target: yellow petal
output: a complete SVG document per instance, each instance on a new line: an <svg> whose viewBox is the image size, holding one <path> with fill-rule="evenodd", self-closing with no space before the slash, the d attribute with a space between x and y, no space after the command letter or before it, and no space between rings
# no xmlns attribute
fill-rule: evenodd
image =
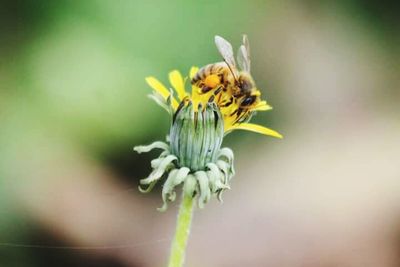
<svg viewBox="0 0 400 267"><path fill-rule="evenodd" d="M267 101L262 101L252 110L259 111L265 111L273 109L271 108L273 107L269 105L265 102Z"/></svg>
<svg viewBox="0 0 400 267"><path fill-rule="evenodd" d="M192 91L191 98L192 100L196 100L196 101L200 99L201 95L199 94L200 88L194 85L192 85Z"/></svg>
<svg viewBox="0 0 400 267"><path fill-rule="evenodd" d="M147 77L146 76L146 81L150 87L151 87L164 98L165 102L170 95L170 92L160 81L155 78L151 76ZM171 105L175 111L178 106L179 105L178 103L174 97L172 97Z"/></svg>
<svg viewBox="0 0 400 267"><path fill-rule="evenodd" d="M176 91L178 95L178 99L181 100L186 96L186 92L184 86L184 81L182 76L180 72L176 70L175 70L169 73L169 80L171 84Z"/></svg>
<svg viewBox="0 0 400 267"><path fill-rule="evenodd" d="M266 135L272 136L278 138L283 138L283 136L277 132L273 130L256 124L246 123L241 123L243 124L239 124L231 126L227 131L234 130L245 130L254 132Z"/></svg>
<svg viewBox="0 0 400 267"><path fill-rule="evenodd" d="M235 119L234 117L224 116L224 131L225 133L231 131L234 123L235 123Z"/></svg>
<svg viewBox="0 0 400 267"><path fill-rule="evenodd" d="M146 81L150 87L151 87L162 96L163 96L164 99L167 99L170 94L170 92L160 81L155 78L151 76L147 77L146 76Z"/></svg>
<svg viewBox="0 0 400 267"><path fill-rule="evenodd" d="M194 77L197 72L198 72L199 68L195 66L191 67L189 76L191 80L193 77Z"/></svg>

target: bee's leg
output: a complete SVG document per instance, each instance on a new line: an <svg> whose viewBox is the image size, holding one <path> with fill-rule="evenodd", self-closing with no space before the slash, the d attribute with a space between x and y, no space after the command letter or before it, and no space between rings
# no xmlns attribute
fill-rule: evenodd
<svg viewBox="0 0 400 267"><path fill-rule="evenodd" d="M231 114L232 115L236 114L236 118L234 122L235 123L241 122L240 121L241 119L245 113L243 113L244 110L243 109L239 107L239 108L235 110L236 111Z"/></svg>
<svg viewBox="0 0 400 267"><path fill-rule="evenodd" d="M234 120L234 124L237 123L241 123L246 120L246 115L247 117L248 112L243 109L239 107L235 111L230 114L230 116L232 116L236 115L236 119Z"/></svg>
<svg viewBox="0 0 400 267"><path fill-rule="evenodd" d="M238 113L239 108L237 109L230 114L229 116L232 116Z"/></svg>
<svg viewBox="0 0 400 267"><path fill-rule="evenodd" d="M238 116L235 122L235 123L239 122L240 123L244 122L248 119L249 115L249 111L248 110L244 110L240 108L239 109Z"/></svg>
<svg viewBox="0 0 400 267"><path fill-rule="evenodd" d="M214 92L214 93L212 94L217 95L222 91L223 87L221 84Z"/></svg>
<svg viewBox="0 0 400 267"><path fill-rule="evenodd" d="M238 108L238 110L237 114L238 118L240 117L243 111L243 109L242 108Z"/></svg>
<svg viewBox="0 0 400 267"><path fill-rule="evenodd" d="M233 96L231 96L228 102L224 103L220 106L225 107L226 107L230 106L233 102L234 100Z"/></svg>
<svg viewBox="0 0 400 267"><path fill-rule="evenodd" d="M222 95L221 92L222 92L224 87L221 85L220 86L214 93L215 96L218 96L218 102L217 100L218 104L221 100Z"/></svg>
<svg viewBox="0 0 400 267"><path fill-rule="evenodd" d="M204 86L201 87L201 93L203 94L207 93L211 90L213 89L209 87L204 85Z"/></svg>
<svg viewBox="0 0 400 267"><path fill-rule="evenodd" d="M214 101L216 96L220 94L223 89L223 87L221 84L220 86L216 88L216 89L210 97L208 101L208 102L212 102Z"/></svg>

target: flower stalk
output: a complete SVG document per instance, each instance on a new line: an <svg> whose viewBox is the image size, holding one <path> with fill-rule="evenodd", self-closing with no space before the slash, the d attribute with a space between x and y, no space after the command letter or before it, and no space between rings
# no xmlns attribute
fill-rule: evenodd
<svg viewBox="0 0 400 267"><path fill-rule="evenodd" d="M175 235L172 243L168 267L182 267L184 262L185 257L185 253L187 245L187 241L189 236L191 223L193 215L194 205L194 201L193 197L188 195L183 191L182 194L182 202L181 202L177 220L176 229Z"/></svg>

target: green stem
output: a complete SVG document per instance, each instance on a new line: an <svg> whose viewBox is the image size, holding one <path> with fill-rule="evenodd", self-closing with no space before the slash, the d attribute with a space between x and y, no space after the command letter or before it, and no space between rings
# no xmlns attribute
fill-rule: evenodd
<svg viewBox="0 0 400 267"><path fill-rule="evenodd" d="M178 215L177 222L176 230L174 238L171 249L171 252L169 260L168 267L182 267L184 262L185 253L188 237L190 232L190 228L193 212L194 205L194 201L192 197L187 195L183 191L183 196Z"/></svg>

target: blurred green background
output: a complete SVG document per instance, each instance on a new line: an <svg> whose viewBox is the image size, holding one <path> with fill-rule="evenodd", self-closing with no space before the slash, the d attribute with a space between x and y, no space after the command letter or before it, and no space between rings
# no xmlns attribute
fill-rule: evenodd
<svg viewBox="0 0 400 267"><path fill-rule="evenodd" d="M168 116L146 96L150 91L143 78L151 74L166 83L168 72L175 68L186 74L192 65L200 66L220 60L212 38L218 33L238 48L243 33L247 33L251 42L253 77L274 110L259 114L253 120L282 132L286 139L278 140L244 132L234 132L223 141L235 151L237 174L222 206L216 200L196 214L187 257L188 266L400 266L400 122L399 118L400 82L400 9L397 1L257 1L65 1L0 1L0 266L164 266L175 221L176 206L162 214L155 211L161 204L159 191L145 196L136 191L137 184L150 170L149 162L154 154L139 156L132 151L133 146L163 139L168 131Z"/></svg>

